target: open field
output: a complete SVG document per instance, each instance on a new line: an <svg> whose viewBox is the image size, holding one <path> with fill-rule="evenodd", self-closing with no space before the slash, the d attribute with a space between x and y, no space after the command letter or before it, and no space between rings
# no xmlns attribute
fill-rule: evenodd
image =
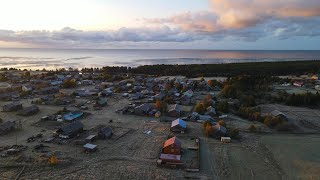
<svg viewBox="0 0 320 180"><path fill-rule="evenodd" d="M248 133L247 129L252 122L229 114L225 121L229 127L239 127L242 139L233 141L229 144L223 144L218 139L206 138L203 134L203 127L201 123L188 122L188 129L186 134L176 134L169 131L171 123L162 123L159 118L118 114L114 112L127 105L130 101L116 94L108 99L108 105L99 111L93 111L90 105L88 111L92 114L81 120L85 127L85 131L82 135L71 140L64 144L49 143L45 149L48 152L37 152L32 148L40 142L27 143L26 138L41 132L45 139L51 136L55 128L61 124L57 123L38 123L42 116L55 113L64 107L40 105L40 113L29 117L19 117L14 112L6 113L0 112L0 118L7 120L22 120L23 129L0 137L0 146L17 144L28 145L28 149L19 155L4 158L0 157L0 179L12 179L25 167L20 179L144 179L182 179L186 178L205 179L306 179L312 178L316 179L320 177L319 171L320 165L319 151L320 138L319 134L309 135L303 134L297 135L276 133L257 121L255 125L263 130L261 134ZM177 135L185 143L183 147L193 146L190 137L200 137L200 172L194 173L189 173L183 170L160 168L156 165L162 146L168 135ZM114 134L111 139L93 142L99 147L98 152L87 154L83 152L81 145L76 145L76 141L84 138L88 135L97 133L97 128L102 125L113 127ZM297 108L279 105L266 105L263 110L276 107L298 123L299 117L314 123L318 122L320 111L306 108ZM59 164L55 166L49 166L45 157L54 152L58 156ZM23 100L24 105L29 104L31 100ZM151 131L150 135L144 134L145 130ZM77 108L71 106L67 109L74 110ZM77 99L76 103L85 99ZM195 154L190 154L191 160ZM7 102L0 102L1 106ZM191 162L191 166L198 165Z"/></svg>
<svg viewBox="0 0 320 180"><path fill-rule="evenodd" d="M265 145L272 154L272 155L277 161L279 165L282 169L287 179L320 179L320 137L312 135L308 136L292 135L273 135L271 136L265 136L261 138L261 142Z"/></svg>

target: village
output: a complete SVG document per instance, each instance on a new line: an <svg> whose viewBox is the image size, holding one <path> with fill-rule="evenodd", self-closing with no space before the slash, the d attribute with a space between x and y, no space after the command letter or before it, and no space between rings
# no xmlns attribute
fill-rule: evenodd
<svg viewBox="0 0 320 180"><path fill-rule="evenodd" d="M223 95L229 92L224 84L230 78L224 77L210 77L188 78L184 76L154 76L142 74L108 74L98 71L82 71L70 69L62 71L27 71L9 70L0 72L0 104L1 108L0 117L0 179L46 179L59 178L86 179L139 179L251 179L266 178L270 179L315 178L320 177L319 168L319 156L314 156L319 151L320 109L294 106L278 103L282 92L286 96L302 93L318 94L320 83L316 74L297 76L279 76L277 81L272 84L268 95L277 97L273 103L257 100L252 107L246 108L242 99L228 97ZM279 154L282 150L288 148L285 155ZM299 147L294 146L299 141ZM313 158L310 154L315 153Z"/></svg>

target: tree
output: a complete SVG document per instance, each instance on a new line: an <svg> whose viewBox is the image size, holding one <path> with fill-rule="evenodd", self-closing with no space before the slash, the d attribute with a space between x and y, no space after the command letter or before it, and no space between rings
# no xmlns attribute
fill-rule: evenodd
<svg viewBox="0 0 320 180"><path fill-rule="evenodd" d="M206 110L205 107L202 102L199 102L195 107L195 111L200 114L204 114L205 110Z"/></svg>
<svg viewBox="0 0 320 180"><path fill-rule="evenodd" d="M266 116L264 120L264 124L269 127L271 127L271 125L272 117L270 116Z"/></svg>
<svg viewBox="0 0 320 180"><path fill-rule="evenodd" d="M205 121L203 125L204 129L209 125L212 126L211 122L209 121Z"/></svg>
<svg viewBox="0 0 320 180"><path fill-rule="evenodd" d="M224 102L219 102L217 106L217 110L222 112L227 113L229 110L229 106L227 101L222 101Z"/></svg>
<svg viewBox="0 0 320 180"><path fill-rule="evenodd" d="M215 85L214 81L212 80L208 80L208 84L210 87L214 87Z"/></svg>
<svg viewBox="0 0 320 180"><path fill-rule="evenodd" d="M233 128L230 130L230 137L233 138L237 138L239 134L240 130L239 132L239 129Z"/></svg>
<svg viewBox="0 0 320 180"><path fill-rule="evenodd" d="M167 104L164 102L160 100L156 100L156 109L162 112L164 112L167 108Z"/></svg>
<svg viewBox="0 0 320 180"><path fill-rule="evenodd" d="M214 131L214 130L211 124L207 124L206 128L205 129L205 135L208 137L213 135Z"/></svg>
<svg viewBox="0 0 320 180"><path fill-rule="evenodd" d="M74 79L70 79L63 82L63 87L66 88L75 88L76 86L76 81Z"/></svg>
<svg viewBox="0 0 320 180"><path fill-rule="evenodd" d="M224 120L219 120L218 124L224 127L226 127L226 124Z"/></svg>
<svg viewBox="0 0 320 180"><path fill-rule="evenodd" d="M212 106L213 102L212 96L209 94L202 100L202 103L206 109L207 108L210 106Z"/></svg>

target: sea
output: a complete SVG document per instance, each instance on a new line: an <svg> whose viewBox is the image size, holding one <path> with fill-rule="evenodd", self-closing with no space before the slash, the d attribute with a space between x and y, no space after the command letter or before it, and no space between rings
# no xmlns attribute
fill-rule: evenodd
<svg viewBox="0 0 320 180"><path fill-rule="evenodd" d="M320 60L320 51L304 51L300 50L290 51L238 50L188 50L138 49L14 49L0 49L0 68L7 68L30 69L34 70L39 69L44 69L77 68L92 67L115 66L120 66L135 67L143 65L164 64L211 64L232 63L255 62L293 61L316 60Z"/></svg>

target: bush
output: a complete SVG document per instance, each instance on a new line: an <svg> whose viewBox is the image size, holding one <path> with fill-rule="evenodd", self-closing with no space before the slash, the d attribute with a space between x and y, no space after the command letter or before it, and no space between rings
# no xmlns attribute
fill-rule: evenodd
<svg viewBox="0 0 320 180"><path fill-rule="evenodd" d="M230 137L233 138L238 138L240 130L239 132L239 129L236 129L234 128L230 130Z"/></svg>
<svg viewBox="0 0 320 180"><path fill-rule="evenodd" d="M253 125L248 126L250 127L248 128L250 132L256 132L256 130L257 130L255 125L251 124Z"/></svg>
<svg viewBox="0 0 320 180"><path fill-rule="evenodd" d="M217 110L222 112L227 113L229 110L229 106L227 101L222 101L224 102L219 102L217 106Z"/></svg>
<svg viewBox="0 0 320 180"><path fill-rule="evenodd" d="M204 114L205 110L206 110L203 104L204 103L199 102L195 107L195 111L200 114Z"/></svg>
<svg viewBox="0 0 320 180"><path fill-rule="evenodd" d="M76 86L76 81L73 79L69 79L71 80L67 80L63 82L63 87L66 88L75 88Z"/></svg>
<svg viewBox="0 0 320 180"><path fill-rule="evenodd" d="M217 123L220 125L224 127L226 127L226 124L224 120L221 120Z"/></svg>

